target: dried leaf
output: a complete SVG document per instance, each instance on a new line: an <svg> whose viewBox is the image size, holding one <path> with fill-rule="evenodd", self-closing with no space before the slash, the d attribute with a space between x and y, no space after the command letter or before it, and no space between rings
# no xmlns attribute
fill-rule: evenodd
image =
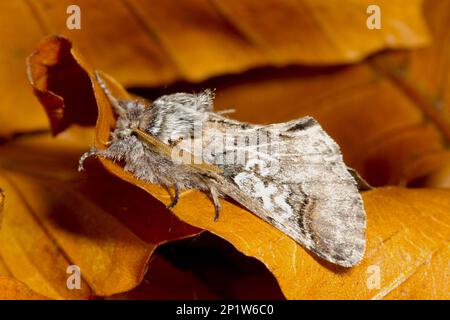
<svg viewBox="0 0 450 320"><path fill-rule="evenodd" d="M374 32L366 27L367 9L373 2L366 0L348 1L339 3L326 0L281 1L276 0L256 1L247 0L233 2L215 1L221 12L249 39L271 53L277 65L292 64L292 62L311 65L325 65L359 61L371 52L377 51L382 48L398 48L412 41L419 45L427 43L428 38L421 11L422 0L409 1L408 6L401 0L388 0L375 2L380 8L382 16L382 28Z"/></svg>
<svg viewBox="0 0 450 320"><path fill-rule="evenodd" d="M424 11L433 36L432 46L410 52L403 51L388 53L377 56L372 60L373 65L387 76L410 100L414 101L417 108L423 112L425 121L432 121L439 129L447 145L450 139L450 35L448 31L450 27L450 1L441 0L435 1L429 0L424 3ZM431 155L408 170L410 175L417 172L432 171L432 177L423 174L421 183L429 186L448 187L450 179L449 163L448 159L444 163L444 167L434 165L441 160L435 155Z"/></svg>
<svg viewBox="0 0 450 320"><path fill-rule="evenodd" d="M263 300L274 300L285 299L274 277L260 261L244 255L238 251L229 243L205 231L199 236L169 243L159 247L151 259L146 276L141 284L135 290L112 297L116 299L188 299L202 300L206 299Z"/></svg>
<svg viewBox="0 0 450 320"><path fill-rule="evenodd" d="M166 259L160 255L154 254L149 264L148 275L138 287L129 292L116 295L108 298L111 299L126 300L171 300L218 299L217 295L210 291L208 287L201 283L194 274L188 270L181 270L172 264Z"/></svg>
<svg viewBox="0 0 450 320"><path fill-rule="evenodd" d="M256 2L249 0L236 2L183 0L175 2L139 0L115 3L105 0L95 1L47 0L33 2L32 6L43 23L47 31L69 36L92 63L102 69L111 70L111 74L121 82L126 84L155 85L169 82L175 78L198 81L219 74L239 72L256 66L290 64L294 63L324 65L332 63L354 62L380 49L405 47L414 48L425 45L429 40L427 29L421 13L422 0L416 0L405 3L400 0L382 1L378 3L382 11L383 29L373 31L366 27L368 0L360 0L338 4L326 0L314 1L268 0ZM82 9L83 19L81 32L74 32L66 29L66 15L62 14L70 4L78 4ZM109 14L103 14L106 6ZM119 73L111 69L118 68Z"/></svg>
<svg viewBox="0 0 450 320"><path fill-rule="evenodd" d="M255 2L250 0L236 2L183 0L175 2L133 0L129 1L89 0L16 0L1 2L0 7L0 26L3 33L2 40L0 86L3 104L9 107L0 109L0 118L10 119L0 127L0 137L10 136L18 132L29 131L47 128L47 122L44 113L28 89L26 74L22 70L25 56L43 35L51 33L68 35L94 65L109 72L121 82L128 86L159 86L179 80L200 81L216 75L235 73L257 67L302 64L322 65L355 62L383 48L415 48L428 43L428 35L422 17L420 0L406 2L400 0L378 1L382 11L383 26L381 30L369 30L366 26L367 8L371 1L362 0L340 3L324 0L316 1L268 0ZM79 5L81 9L81 30L69 30L66 23L69 16L66 11L69 5ZM61 103L54 96L55 104Z"/></svg>
<svg viewBox="0 0 450 320"><path fill-rule="evenodd" d="M0 52L0 93L2 101L2 106L0 109L0 119L8 119L8 121L2 121L0 128L0 137L7 137L12 135L17 132L28 131L47 127L48 121L42 108L29 89L29 85L24 68L24 62L27 56L33 49L39 39L45 35L39 27L39 23L35 18L32 11L30 11L26 1L1 1L0 6L0 30L2 30L2 49Z"/></svg>
<svg viewBox="0 0 450 320"><path fill-rule="evenodd" d="M76 171L79 157L92 139L92 131L87 132L79 129L72 129L53 139L47 135L19 139L0 146L0 183L6 194L3 223L0 232L0 265L13 277L23 282L34 291L51 298L77 299L100 295L104 296L130 290L140 283L146 271L148 260L153 251L160 243L197 234L198 230L181 223L168 214L162 205L149 197L143 192L109 175L93 163L89 166L95 174L87 176ZM67 277L67 267L73 264L80 266L82 279L81 290L69 290L66 285Z"/></svg>
<svg viewBox="0 0 450 320"><path fill-rule="evenodd" d="M0 276L0 300L45 300L45 297L34 292L27 287L27 286L20 282L11 278L4 277Z"/></svg>

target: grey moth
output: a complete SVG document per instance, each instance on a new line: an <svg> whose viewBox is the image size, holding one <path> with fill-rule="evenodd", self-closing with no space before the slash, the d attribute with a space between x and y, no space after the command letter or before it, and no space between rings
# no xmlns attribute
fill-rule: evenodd
<svg viewBox="0 0 450 320"><path fill-rule="evenodd" d="M169 207L177 205L180 191L192 188L207 192L215 206L215 219L219 218L221 197L230 197L260 218L275 227L318 256L339 266L350 267L358 263L364 255L366 221L362 198L358 190L358 184L363 185L363 180L352 170L345 165L338 145L311 116L282 123L263 125L244 123L231 119L220 112L213 112L214 91L206 90L198 94L178 93L163 96L151 102L142 99L130 100L115 99L100 75L96 72L96 78L114 110L117 117L116 127L112 132L107 148L102 150L92 149L80 158L80 170L86 158L95 155L119 162L138 179L157 184L174 190L173 200Z"/></svg>

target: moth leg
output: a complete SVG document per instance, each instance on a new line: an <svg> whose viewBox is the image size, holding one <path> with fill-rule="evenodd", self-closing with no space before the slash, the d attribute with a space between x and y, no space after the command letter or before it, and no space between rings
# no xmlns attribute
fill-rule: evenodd
<svg viewBox="0 0 450 320"><path fill-rule="evenodd" d="M215 209L215 212L214 221L218 221L220 212L220 204L219 195L217 190L215 186L211 185L209 185L209 189L210 195L213 201Z"/></svg>
<svg viewBox="0 0 450 320"><path fill-rule="evenodd" d="M177 184L175 184L173 185L175 194L173 199L171 203L167 207L167 209L171 209L178 203L179 197L179 189Z"/></svg>
<svg viewBox="0 0 450 320"><path fill-rule="evenodd" d="M355 180L357 184L358 190L363 191L374 189L373 188L365 179L361 177L357 170L347 166L347 169L348 171L352 176Z"/></svg>
<svg viewBox="0 0 450 320"><path fill-rule="evenodd" d="M85 152L80 158L79 160L78 171L83 171L84 169L83 164L86 159L97 154L98 154L98 149L94 147L92 147L89 151Z"/></svg>

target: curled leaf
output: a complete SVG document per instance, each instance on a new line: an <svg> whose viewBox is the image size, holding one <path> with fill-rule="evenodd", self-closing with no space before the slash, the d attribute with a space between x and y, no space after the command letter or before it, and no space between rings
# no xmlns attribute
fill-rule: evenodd
<svg viewBox="0 0 450 320"><path fill-rule="evenodd" d="M27 71L29 76L29 80L33 87L35 94L47 112L53 134L59 133L66 129L69 125L74 123L82 125L93 125L97 114L95 106L95 100L91 88L90 80L88 75L78 62L77 53L73 51L71 43L63 37L56 36L44 39L34 52L29 57L27 63ZM64 82L61 80L69 78Z"/></svg>

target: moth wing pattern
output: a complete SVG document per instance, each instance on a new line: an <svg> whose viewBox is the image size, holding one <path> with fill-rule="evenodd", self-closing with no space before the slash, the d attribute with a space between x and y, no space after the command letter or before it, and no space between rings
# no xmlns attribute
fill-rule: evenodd
<svg viewBox="0 0 450 320"><path fill-rule="evenodd" d="M237 128L229 138L236 140L240 135L247 136L257 132L257 137L268 137L262 141L258 140L248 147L245 164L240 165L224 163L221 167L223 171L223 180L219 182L218 190L233 198L261 218L277 228L319 256L333 263L346 267L350 267L356 264L362 259L365 249L365 213L361 196L358 191L356 182L345 165L338 145L312 117L306 117L298 120L265 126L249 125L244 126L239 122L232 120L224 120L227 127L233 126ZM217 136L217 120L211 119L212 123L204 129L204 136L212 135ZM226 147L222 156L233 154L236 149L231 142Z"/></svg>

